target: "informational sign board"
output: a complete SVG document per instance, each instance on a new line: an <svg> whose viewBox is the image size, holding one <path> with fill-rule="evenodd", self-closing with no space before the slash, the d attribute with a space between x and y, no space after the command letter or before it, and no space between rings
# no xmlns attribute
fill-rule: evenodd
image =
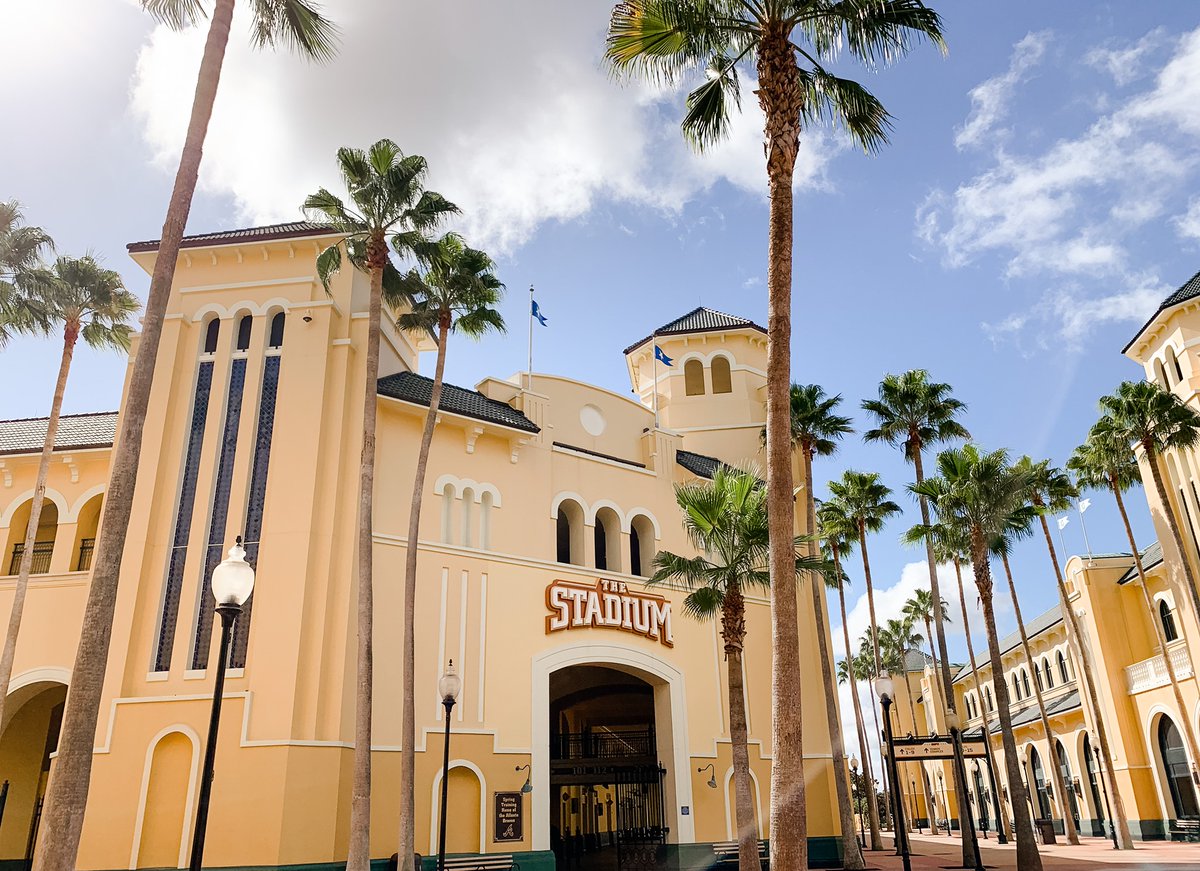
<svg viewBox="0 0 1200 871"><path fill-rule="evenodd" d="M666 647L673 647L672 615L671 602L663 596L633 589L625 582L598 578L592 585L559 579L546 588L546 605L549 612L545 619L546 634L585 628L602 628L632 633L656 640Z"/></svg>
<svg viewBox="0 0 1200 871"><path fill-rule="evenodd" d="M522 792L496 792L494 796L494 842L500 842L523 841L523 828L524 806Z"/></svg>
<svg viewBox="0 0 1200 871"><path fill-rule="evenodd" d="M902 738L894 739L895 755L897 760L930 759L950 759L954 756L952 743L948 738L934 736L923 738ZM986 754L982 739L962 739L963 754L965 758L983 758ZM883 753L887 753L886 742Z"/></svg>

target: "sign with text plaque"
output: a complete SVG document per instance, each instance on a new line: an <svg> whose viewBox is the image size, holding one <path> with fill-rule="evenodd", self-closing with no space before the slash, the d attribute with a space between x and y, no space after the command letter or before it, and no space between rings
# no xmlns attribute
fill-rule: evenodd
<svg viewBox="0 0 1200 871"><path fill-rule="evenodd" d="M524 809L522 792L496 792L494 796L494 842L500 842L519 841L523 840L523 813Z"/></svg>

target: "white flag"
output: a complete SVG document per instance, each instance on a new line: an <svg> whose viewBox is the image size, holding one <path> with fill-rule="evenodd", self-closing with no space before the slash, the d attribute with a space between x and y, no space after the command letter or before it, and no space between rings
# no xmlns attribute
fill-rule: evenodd
<svg viewBox="0 0 1200 871"><path fill-rule="evenodd" d="M1058 528L1060 531L1066 527L1070 523L1069 518L1063 517L1058 518L1057 523Z"/></svg>
<svg viewBox="0 0 1200 871"><path fill-rule="evenodd" d="M1091 506L1091 501L1088 497L1079 501L1078 505L1078 509L1081 514L1087 510Z"/></svg>

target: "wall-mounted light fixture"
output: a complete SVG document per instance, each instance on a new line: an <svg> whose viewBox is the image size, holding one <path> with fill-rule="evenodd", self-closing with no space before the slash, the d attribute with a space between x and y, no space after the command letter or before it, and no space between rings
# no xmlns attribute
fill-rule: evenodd
<svg viewBox="0 0 1200 871"><path fill-rule="evenodd" d="M711 789L716 789L717 785L715 777L715 767L713 763L697 769L697 773L702 773L706 770L710 770L711 772L710 778L708 779L707 784Z"/></svg>

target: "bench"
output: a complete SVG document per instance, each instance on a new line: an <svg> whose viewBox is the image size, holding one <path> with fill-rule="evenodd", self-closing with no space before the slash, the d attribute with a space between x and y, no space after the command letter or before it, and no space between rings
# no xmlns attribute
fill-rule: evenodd
<svg viewBox="0 0 1200 871"><path fill-rule="evenodd" d="M1170 821L1170 839L1173 841L1184 841L1191 842L1200 841L1200 819L1182 819Z"/></svg>
<svg viewBox="0 0 1200 871"><path fill-rule="evenodd" d="M715 867L729 868L737 866L739 859L739 845L737 841L714 842L712 846L715 859ZM769 859L766 841L758 840L760 862L765 864Z"/></svg>
<svg viewBox="0 0 1200 871"><path fill-rule="evenodd" d="M511 854L479 854L470 855L446 856L444 866L447 871L520 871L520 867ZM437 865L437 856L414 856L415 871L420 871L426 862L432 861L432 868L436 871ZM397 857L394 853L389 861L388 871L394 871L397 867Z"/></svg>

